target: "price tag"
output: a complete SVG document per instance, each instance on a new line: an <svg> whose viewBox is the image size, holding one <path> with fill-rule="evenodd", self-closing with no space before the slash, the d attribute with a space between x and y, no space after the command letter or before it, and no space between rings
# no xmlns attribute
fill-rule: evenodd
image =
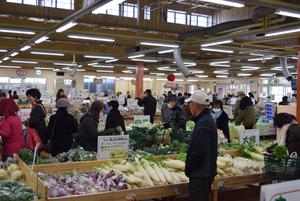
<svg viewBox="0 0 300 201"><path fill-rule="evenodd" d="M240 131L239 133L239 137L240 143L244 143L246 139L247 140L253 140L257 143L255 144L259 144L260 130L258 129L247 129L249 130Z"/></svg>
<svg viewBox="0 0 300 201"><path fill-rule="evenodd" d="M130 106L134 106L139 105L137 103L138 101L134 99L127 99L127 105Z"/></svg>
<svg viewBox="0 0 300 201"><path fill-rule="evenodd" d="M20 109L19 111L19 115L22 120L23 121L27 120L30 116L31 109Z"/></svg>
<svg viewBox="0 0 300 201"><path fill-rule="evenodd" d="M116 136L100 136L99 135L98 140L97 159L100 160L106 159L123 158L127 157L129 148L129 136L127 135L118 135Z"/></svg>
<svg viewBox="0 0 300 201"><path fill-rule="evenodd" d="M141 124L149 122L150 124L150 116L148 115L136 115L135 114L134 119L133 125L141 125Z"/></svg>

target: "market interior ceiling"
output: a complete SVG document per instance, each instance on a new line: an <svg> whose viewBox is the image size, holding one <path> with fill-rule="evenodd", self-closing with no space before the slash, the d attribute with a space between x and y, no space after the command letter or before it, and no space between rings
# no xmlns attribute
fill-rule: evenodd
<svg viewBox="0 0 300 201"><path fill-rule="evenodd" d="M117 7L118 11L106 11L105 6L110 0L89 1L85 0L65 0L73 9L63 9L46 7L48 2L55 3L54 7L58 7L58 0L51 1L25 0L0 0L0 67L33 68L61 70L71 70L74 60L81 71L85 71L108 73L124 73L133 74L136 61L144 61L146 69L145 74L160 75L171 73L180 73L174 61L173 48L181 47L184 63L197 77L232 77L239 76L248 77L282 75L280 58L287 58L289 69L292 74L296 74L297 52L299 48L300 26L300 2L296 0L260 0L236 1L230 0L234 5L224 5L221 0L151 0L125 1ZM109 14L96 14L99 12L113 12ZM27 5L28 2L36 5Z"/></svg>

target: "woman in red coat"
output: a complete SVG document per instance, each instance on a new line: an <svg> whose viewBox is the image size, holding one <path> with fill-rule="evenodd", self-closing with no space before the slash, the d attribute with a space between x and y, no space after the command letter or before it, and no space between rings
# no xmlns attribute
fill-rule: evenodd
<svg viewBox="0 0 300 201"><path fill-rule="evenodd" d="M3 145L3 155L4 159L17 153L23 148L24 148L24 137L22 127L22 123L21 118L16 114L19 110L18 106L16 104L13 99L4 99L0 101L0 117L1 115L2 119L0 122L0 136L2 137Z"/></svg>

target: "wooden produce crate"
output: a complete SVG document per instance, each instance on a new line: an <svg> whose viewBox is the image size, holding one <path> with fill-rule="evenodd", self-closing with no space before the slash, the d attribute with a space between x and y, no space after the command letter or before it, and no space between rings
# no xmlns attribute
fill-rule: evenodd
<svg viewBox="0 0 300 201"><path fill-rule="evenodd" d="M32 171L30 167L28 166L17 156L17 161L18 165L23 173L24 175L25 184L26 184L42 199L37 201L44 201L46 193L47 193L47 188L44 187L39 180L39 179L36 174Z"/></svg>

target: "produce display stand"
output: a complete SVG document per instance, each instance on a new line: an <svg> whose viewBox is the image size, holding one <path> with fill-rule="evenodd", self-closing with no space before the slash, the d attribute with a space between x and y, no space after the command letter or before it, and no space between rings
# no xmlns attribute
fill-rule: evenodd
<svg viewBox="0 0 300 201"><path fill-rule="evenodd" d="M265 184L270 182L269 180L264 177L262 173L258 173L260 174L256 174L237 176L231 177L219 178L215 179L215 180L212 185L212 190L211 194L212 198L211 201L217 201L218 199L218 191L220 190L224 190L228 189L233 188L250 185L255 184Z"/></svg>
<svg viewBox="0 0 300 201"><path fill-rule="evenodd" d="M44 201L45 197L45 195L44 186L43 186L38 182L38 178L36 174L17 156L17 163L24 175L24 183L30 187L33 191L34 192L42 199L36 200L37 201Z"/></svg>

